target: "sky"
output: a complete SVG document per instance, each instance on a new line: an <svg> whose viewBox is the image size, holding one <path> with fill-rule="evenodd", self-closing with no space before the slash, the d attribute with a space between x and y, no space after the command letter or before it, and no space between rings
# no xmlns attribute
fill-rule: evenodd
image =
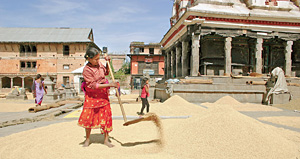
<svg viewBox="0 0 300 159"><path fill-rule="evenodd" d="M100 48L104 47L108 47L109 53L124 54L129 53L129 46L131 41L141 41L146 43L159 42L170 28L169 18L171 17L172 11L173 0L29 0L1 0L0 7L0 27L59 27L82 28L92 28L95 42Z"/></svg>

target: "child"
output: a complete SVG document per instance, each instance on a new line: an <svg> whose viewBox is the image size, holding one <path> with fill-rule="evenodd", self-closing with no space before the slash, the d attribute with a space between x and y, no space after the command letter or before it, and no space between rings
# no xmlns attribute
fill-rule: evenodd
<svg viewBox="0 0 300 159"><path fill-rule="evenodd" d="M147 110L146 108L147 113L149 112L149 108L150 106L148 101L147 98L148 97L150 96L149 91L149 79L146 77L145 77L142 82L142 87L141 85L142 90L141 95L142 105L141 112L137 112L138 115L144 115L143 110L144 112L144 110L147 105Z"/></svg>

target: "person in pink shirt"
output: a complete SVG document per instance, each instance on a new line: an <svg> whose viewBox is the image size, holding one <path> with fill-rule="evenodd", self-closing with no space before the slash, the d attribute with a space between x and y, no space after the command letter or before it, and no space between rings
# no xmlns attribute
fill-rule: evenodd
<svg viewBox="0 0 300 159"><path fill-rule="evenodd" d="M141 89L142 87L141 97L142 103L142 107L140 112L137 112L138 115L144 115L143 110L144 112L145 106L146 108L147 114L149 111L149 107L150 107L147 97L149 97L150 96L149 91L149 79L146 77L143 78Z"/></svg>
<svg viewBox="0 0 300 159"><path fill-rule="evenodd" d="M110 147L114 147L109 141L109 134L112 130L112 115L109 98L109 87L118 87L116 82L109 83L105 76L109 74L108 65L104 66L100 61L100 51L94 47L90 47L86 52L85 57L89 63L84 67L83 71L83 75L85 83L83 83L82 88L85 92L85 99L82 112L80 116L78 121L78 125L85 128L86 134L86 139L83 144L84 148L85 147L89 146L90 142L90 137L91 129L100 129L102 134L104 134L104 144ZM108 55L105 60L110 61Z"/></svg>

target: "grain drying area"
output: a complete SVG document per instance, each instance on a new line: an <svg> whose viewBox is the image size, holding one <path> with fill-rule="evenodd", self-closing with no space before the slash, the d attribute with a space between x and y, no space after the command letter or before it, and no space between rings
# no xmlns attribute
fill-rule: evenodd
<svg viewBox="0 0 300 159"><path fill-rule="evenodd" d="M241 111L251 112L260 111L279 112L283 109L274 107L256 104L245 103L241 103L233 98L226 96L213 103L202 103L201 106L190 103L179 96L175 95L162 103L150 103L150 111L162 117L161 122L162 126L159 130L153 122L146 121L134 124L127 127L123 126L124 120L113 119L113 130L110 134L110 139L115 148L109 148L102 144L104 138L98 129L92 130L91 139L91 145L86 148L81 147L85 136L84 129L77 126L77 120L55 124L26 131L17 133L4 137L0 138L0 159L11 159L24 158L22 159L37 158L49 159L56 158L143 158L169 159L196 158L241 159L263 159L275 158L278 159L295 159L300 157L300 136L299 132L269 125L241 113ZM136 112L140 110L141 104L135 104L124 104L125 111L127 116L136 116ZM261 120L268 120L271 122L281 121L279 124L286 124L299 121L299 117L288 117L284 120L279 117L270 117ZM111 104L113 116L121 116L120 108L118 104ZM297 127L299 125L289 125Z"/></svg>

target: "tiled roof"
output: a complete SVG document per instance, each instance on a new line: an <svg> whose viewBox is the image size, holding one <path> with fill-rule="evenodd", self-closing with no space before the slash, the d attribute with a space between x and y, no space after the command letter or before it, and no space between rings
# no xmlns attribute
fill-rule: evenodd
<svg viewBox="0 0 300 159"><path fill-rule="evenodd" d="M1 28L0 26L0 42L42 42L40 43L47 42L61 43L70 42L92 42L89 38L90 34L92 34L92 29L90 28Z"/></svg>

